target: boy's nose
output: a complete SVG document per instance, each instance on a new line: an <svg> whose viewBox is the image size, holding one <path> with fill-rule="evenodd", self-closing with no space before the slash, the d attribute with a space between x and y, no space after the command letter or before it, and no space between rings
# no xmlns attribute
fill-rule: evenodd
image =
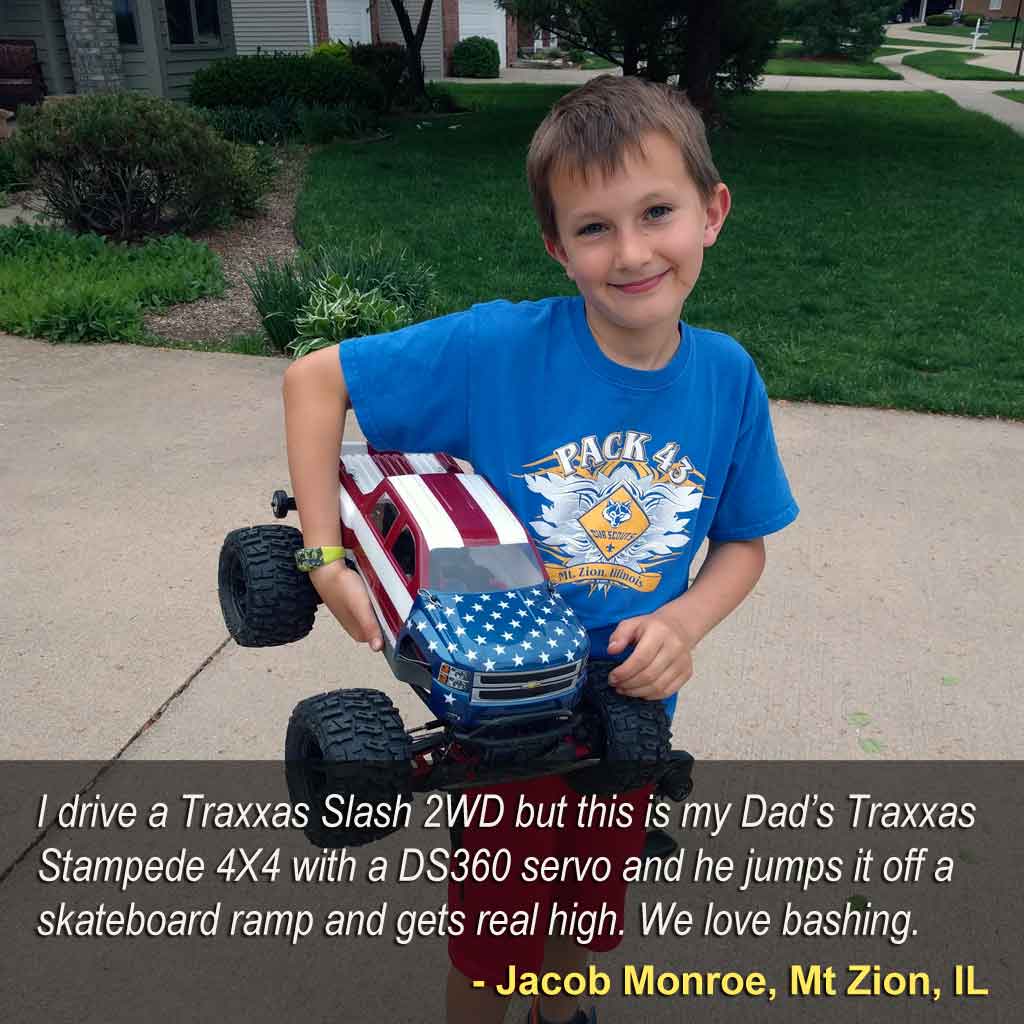
<svg viewBox="0 0 1024 1024"><path fill-rule="evenodd" d="M651 246L641 231L631 230L623 230L619 234L616 256L616 266L620 273L627 275L641 270L651 262Z"/></svg>

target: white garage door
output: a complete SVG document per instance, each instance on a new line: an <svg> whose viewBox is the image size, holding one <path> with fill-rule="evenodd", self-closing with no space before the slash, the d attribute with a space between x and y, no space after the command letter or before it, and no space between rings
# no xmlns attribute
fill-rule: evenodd
<svg viewBox="0 0 1024 1024"><path fill-rule="evenodd" d="M494 40L498 46L500 57L500 67L507 66L506 48L506 13L495 6L492 0L459 0L459 39L474 36L480 36Z"/></svg>
<svg viewBox="0 0 1024 1024"><path fill-rule="evenodd" d="M327 0L328 30L331 41L340 40L346 42L350 40L361 43L370 43L371 36L370 16L366 0Z"/></svg>

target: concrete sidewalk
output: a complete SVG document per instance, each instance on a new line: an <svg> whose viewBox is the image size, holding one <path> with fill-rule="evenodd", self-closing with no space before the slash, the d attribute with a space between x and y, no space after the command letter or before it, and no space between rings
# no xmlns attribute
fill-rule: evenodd
<svg viewBox="0 0 1024 1024"><path fill-rule="evenodd" d="M908 23L886 25L887 45L911 45L927 48L929 44L954 45L970 48L972 41L971 37L935 32L920 32L915 29L922 26ZM978 45L978 49L1009 49L1009 44L989 40L987 36L982 36Z"/></svg>
<svg viewBox="0 0 1024 1024"><path fill-rule="evenodd" d="M877 62L893 68L903 75L907 88L938 92L947 96L963 108L985 114L1008 126L1018 133L1024 135L1024 105L994 94L998 91L1022 85L1011 81L961 81L940 79L903 64L904 53L879 58Z"/></svg>
<svg viewBox="0 0 1024 1024"><path fill-rule="evenodd" d="M4 336L0 342L0 421L6 453L1 479L8 509L3 526L9 601L2 628L7 758L107 758L116 757L271 758L280 756L287 714L299 698L356 682L389 691L412 722L425 720L424 709L389 674L382 659L353 644L322 610L311 639L283 649L248 650L228 643L216 596L217 555L227 531L270 520L269 495L287 482L280 394L282 360L120 346L62 346ZM768 568L754 595L702 645L675 722L675 739L706 757L835 758L863 756L849 714L864 711L872 723L863 734L882 741L886 758L1024 756L1024 712L1013 696L1024 652L1019 606L1019 566L1024 563L1024 479L1011 469L1024 463L1024 424L776 402L774 413L780 446L802 514L796 525L769 540Z"/></svg>

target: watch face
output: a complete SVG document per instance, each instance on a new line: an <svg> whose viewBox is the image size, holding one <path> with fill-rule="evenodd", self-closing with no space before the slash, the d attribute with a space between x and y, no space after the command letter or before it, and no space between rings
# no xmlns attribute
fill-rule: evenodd
<svg viewBox="0 0 1024 1024"><path fill-rule="evenodd" d="M323 552L322 548L319 547L315 548L306 548L298 549L295 553L296 564L300 571L308 572L325 564Z"/></svg>

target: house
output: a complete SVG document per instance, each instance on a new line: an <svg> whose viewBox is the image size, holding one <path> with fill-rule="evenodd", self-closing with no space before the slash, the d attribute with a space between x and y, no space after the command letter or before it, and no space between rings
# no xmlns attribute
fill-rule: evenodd
<svg viewBox="0 0 1024 1024"><path fill-rule="evenodd" d="M956 7L965 14L972 15L980 15L991 20L1010 19L1014 18L1018 10L1018 3L1014 0L958 0Z"/></svg>
<svg viewBox="0 0 1024 1024"><path fill-rule="evenodd" d="M235 54L232 0L27 0L0 0L0 38L32 39L36 43L49 95L124 88L176 99L187 99L190 76L213 60Z"/></svg>
<svg viewBox="0 0 1024 1024"><path fill-rule="evenodd" d="M451 57L454 46L462 38L477 36L493 39L498 47L501 67L508 66L510 58L515 59L518 44L515 20L494 5L493 0L433 0L422 50L422 60L427 78L438 78L451 74ZM400 25L389 0L370 0L367 12L367 0L314 0L314 5L326 15L317 19L319 39L351 39L358 42L393 42L405 45ZM413 28L418 25L424 0L406 0L405 5Z"/></svg>
<svg viewBox="0 0 1024 1024"><path fill-rule="evenodd" d="M306 52L319 41L405 42L390 0L0 0L0 38L32 39L36 44L48 94L65 94L122 88L185 101L192 76L197 70L222 57L278 51ZM503 67L517 55L517 23L488 0L433 0L421 56L428 79L450 75L452 49L461 38L478 34L496 40ZM406 8L414 29L418 23L424 0L406 0Z"/></svg>

